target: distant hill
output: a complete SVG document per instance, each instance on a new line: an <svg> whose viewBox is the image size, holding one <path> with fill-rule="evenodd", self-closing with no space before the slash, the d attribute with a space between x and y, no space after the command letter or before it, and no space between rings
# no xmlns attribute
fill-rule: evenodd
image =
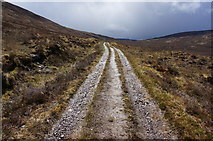
<svg viewBox="0 0 213 141"><path fill-rule="evenodd" d="M158 51L164 51L162 50L169 51L183 51L201 55L205 55L210 56L212 55L211 38L211 30L206 30L208 31L195 31L179 33L165 36L152 39L136 41L122 40L118 40L115 42L125 45L130 46L141 47L145 49L143 50Z"/></svg>
<svg viewBox="0 0 213 141"><path fill-rule="evenodd" d="M153 39L166 38L170 38L174 37L178 38L178 37L193 36L198 36L208 34L212 33L211 32L211 30L206 30L202 31L198 31L184 32L172 34L160 37L153 38Z"/></svg>
<svg viewBox="0 0 213 141"><path fill-rule="evenodd" d="M116 38L116 40L121 40L132 41L136 41L138 40L124 38Z"/></svg>

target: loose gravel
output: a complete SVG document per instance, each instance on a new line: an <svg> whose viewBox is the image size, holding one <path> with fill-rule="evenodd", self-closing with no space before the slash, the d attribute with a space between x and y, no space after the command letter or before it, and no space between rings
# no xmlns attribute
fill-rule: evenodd
<svg viewBox="0 0 213 141"><path fill-rule="evenodd" d="M93 130L94 134L94 136L98 139L128 139L129 135L127 132L129 127L128 126L128 120L127 122L128 117L124 111L124 104L123 97L122 95L123 91L121 87L122 85L121 81L119 77L120 73L118 72L118 68L116 63L115 60L115 53L113 48L110 48L111 52L110 62L107 70L106 71L106 79L102 86L104 86L102 90L98 93L94 102L93 108L93 112L92 125L91 130Z"/></svg>
<svg viewBox="0 0 213 141"><path fill-rule="evenodd" d="M92 99L93 99L93 95L98 84L100 80L102 74L105 67L105 65L109 55L109 51L104 42L105 51L99 62L96 66L92 73L90 74L80 87L72 99L70 99L69 104L65 111L62 115L61 119L54 125L51 131L46 137L45 139L64 139L77 130L81 129L81 124L86 115L86 114L88 110L88 106Z"/></svg>
<svg viewBox="0 0 213 141"><path fill-rule="evenodd" d="M149 95L145 89L142 85L140 81L135 74L129 62L126 57L122 52L121 50L115 48L119 55L121 62L123 66L124 75L126 82L126 87L128 88L128 92L132 102L138 123L139 132L137 134L140 138L147 139L177 139L177 137L169 127L164 118L164 116L161 110L158 106Z"/></svg>

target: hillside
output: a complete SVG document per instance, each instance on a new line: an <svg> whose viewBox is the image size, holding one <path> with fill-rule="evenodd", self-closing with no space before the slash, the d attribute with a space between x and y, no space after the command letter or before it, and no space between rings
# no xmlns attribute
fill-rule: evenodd
<svg viewBox="0 0 213 141"><path fill-rule="evenodd" d="M83 32L64 27L24 9L9 3L3 1L2 5L3 19L3 47L2 60L3 66L2 70L3 98L3 138L22 138L21 136L28 138L34 137L35 138L41 137L51 125L59 116L67 104L70 97L72 96L96 63L102 53L102 49L100 47L100 42L96 39L90 36L90 33ZM48 119L49 123L40 124ZM39 121L34 121L33 118L41 120ZM26 126L26 130L21 128Z"/></svg>
<svg viewBox="0 0 213 141"><path fill-rule="evenodd" d="M36 33L43 34L49 34L47 33L54 34L58 34L56 33L72 36L88 38L92 37L97 38L109 38L104 36L98 35L92 33L80 31L75 30L70 28L64 27L47 19L33 13L20 7L14 5L7 2L3 2L2 4L3 14L3 22L2 22L4 29L3 27L4 39L7 40L9 38L13 37L14 39L22 41L27 39L32 38L33 34L38 34ZM17 34L9 34L12 33L14 32Z"/></svg>
<svg viewBox="0 0 213 141"><path fill-rule="evenodd" d="M169 35L152 39L139 41L127 41L129 40L115 41L124 45L130 46L139 47L143 48L144 50L157 51L163 51L161 50L168 51L184 51L190 53L201 55L211 56L212 55L211 52L212 47L211 46L211 31L194 31L190 32L186 32Z"/></svg>

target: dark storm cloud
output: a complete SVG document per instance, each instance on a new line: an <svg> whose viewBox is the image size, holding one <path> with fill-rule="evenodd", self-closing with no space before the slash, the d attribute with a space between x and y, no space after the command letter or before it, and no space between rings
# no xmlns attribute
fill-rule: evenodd
<svg viewBox="0 0 213 141"><path fill-rule="evenodd" d="M40 3L23 2L19 3L15 3L36 13L54 21L62 25L72 28L80 30L92 32L117 38L144 39L175 33L184 31L203 30L210 29L211 25L211 3L201 3L197 2L189 3L176 3L156 2L150 3L146 2L130 3L106 3L102 2L100 3L96 2L92 3L74 3L72 2L68 3L58 2L46 3L44 2Z"/></svg>

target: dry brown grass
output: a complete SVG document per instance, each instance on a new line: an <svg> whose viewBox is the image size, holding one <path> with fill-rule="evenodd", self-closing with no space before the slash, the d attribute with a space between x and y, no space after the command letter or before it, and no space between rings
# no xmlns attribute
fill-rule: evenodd
<svg viewBox="0 0 213 141"><path fill-rule="evenodd" d="M54 122L59 118L61 113L65 108L69 100L89 73L100 57L102 51L102 47L97 44L92 46L88 48L82 48L82 53L76 56L77 60L69 63L68 64L65 60L64 64L54 66L45 65L46 68L53 69L51 72L45 72L37 71L41 68L36 68L30 71L23 69L14 69L19 71L16 73L13 71L5 73L5 75L9 74L10 75L16 77L15 74L23 74L22 78L18 79L14 78L15 84L14 82L13 87L6 89L3 98L3 138L26 138L32 139L39 138L43 138L48 131L51 127ZM86 50L88 52L83 52Z"/></svg>
<svg viewBox="0 0 213 141"><path fill-rule="evenodd" d="M167 119L174 130L178 131L179 135L179 138L204 139L210 139L212 130L211 121L212 117L211 108L211 104L212 94L211 96L212 86L211 81L207 81L211 78L212 57L197 55L189 53L178 51L144 51L143 48L135 47L129 47L117 44L114 45L121 49L125 54L128 58L134 69L141 81L147 89L149 93L156 101L159 105L161 109L165 112L165 118Z"/></svg>

